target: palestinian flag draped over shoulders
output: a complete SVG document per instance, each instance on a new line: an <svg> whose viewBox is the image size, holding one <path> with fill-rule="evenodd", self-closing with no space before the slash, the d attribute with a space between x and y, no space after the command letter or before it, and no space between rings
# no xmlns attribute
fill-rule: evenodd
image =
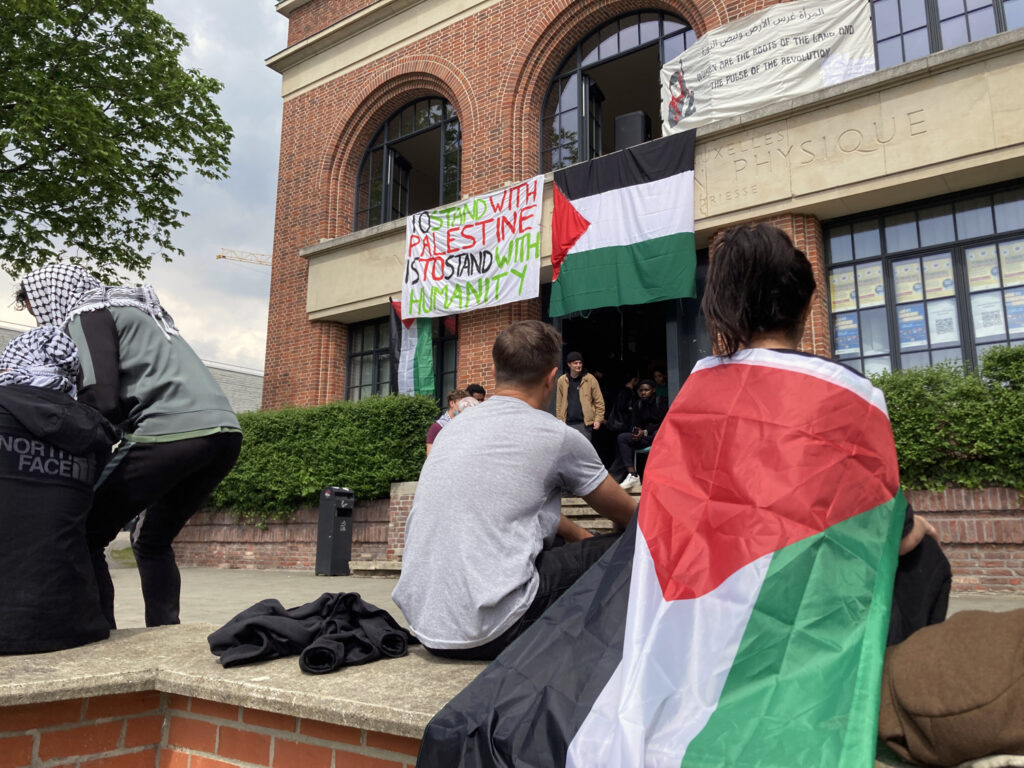
<svg viewBox="0 0 1024 768"><path fill-rule="evenodd" d="M750 349L725 359L709 358L698 364L675 400L650 452L636 526L528 631L434 718L426 732L418 765L425 766L726 767L871 766L875 750L881 674L898 548L905 515L892 434L882 394L862 377L835 363L794 353Z"/></svg>
<svg viewBox="0 0 1024 768"><path fill-rule="evenodd" d="M549 310L551 317L601 307L637 304L695 296L695 266L693 179L695 131L686 131L554 172L552 227L552 255L553 279Z"/></svg>

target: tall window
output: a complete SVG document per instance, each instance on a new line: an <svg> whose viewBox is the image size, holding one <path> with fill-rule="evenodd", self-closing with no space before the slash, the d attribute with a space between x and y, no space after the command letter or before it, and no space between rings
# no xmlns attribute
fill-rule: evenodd
<svg viewBox="0 0 1024 768"><path fill-rule="evenodd" d="M372 139L362 161L357 181L354 225L356 230L404 217L410 213L428 209L458 199L460 190L461 136L459 122L451 105L442 98L425 98L410 103L392 115Z"/></svg>
<svg viewBox="0 0 1024 768"><path fill-rule="evenodd" d="M990 36L1000 32L1024 26L1024 0L872 0L878 69L884 68Z"/></svg>
<svg viewBox="0 0 1024 768"><path fill-rule="evenodd" d="M391 386L390 378L389 319L385 318L357 324L350 325L349 352L347 371L347 400L359 400L372 395L389 395Z"/></svg>
<svg viewBox="0 0 1024 768"><path fill-rule="evenodd" d="M457 358L457 315L452 315L434 320L433 341L435 380L435 395L440 398L444 396L458 385L456 378ZM446 403L441 404L446 407Z"/></svg>
<svg viewBox="0 0 1024 768"><path fill-rule="evenodd" d="M541 124L541 171L545 172L587 160L633 144L660 134L660 90L658 74L662 65L676 57L696 40L695 34L686 22L672 14L653 11L626 15L609 22L585 38L566 59L552 81L545 98Z"/></svg>
<svg viewBox="0 0 1024 768"><path fill-rule="evenodd" d="M1024 344L1024 185L1008 189L921 204L913 208L888 211L826 226L830 298L835 357L866 373L930 365L945 360L964 361L976 365L986 348L1001 344Z"/></svg>
<svg viewBox="0 0 1024 768"><path fill-rule="evenodd" d="M392 393L389 319L384 318L350 326L350 334L347 383L347 400L359 400L374 395L386 395ZM456 387L457 343L457 316L448 316L432 321L432 339L434 370L434 395L439 397Z"/></svg>

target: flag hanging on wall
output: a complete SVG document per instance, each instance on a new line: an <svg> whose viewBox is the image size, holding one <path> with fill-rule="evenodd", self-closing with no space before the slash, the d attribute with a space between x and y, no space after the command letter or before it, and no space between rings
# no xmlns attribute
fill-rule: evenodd
<svg viewBox="0 0 1024 768"><path fill-rule="evenodd" d="M601 307L636 304L696 296L695 267L693 181L695 132L691 131L650 142L554 172L552 227L552 255L553 279L549 310L551 317Z"/></svg>
<svg viewBox="0 0 1024 768"><path fill-rule="evenodd" d="M892 434L882 394L865 379L829 361L767 350L748 350L727 359L709 358L698 364L673 403L650 452L638 517L619 543L521 637L433 719L425 734L419 764L454 766L565 766L608 768L714 766L774 768L871 765L876 744L881 675L898 547L906 515Z"/></svg>
<svg viewBox="0 0 1024 768"><path fill-rule="evenodd" d="M401 302L392 300L389 331L391 389L393 393L434 395L434 378L432 320L428 318L413 318L401 320Z"/></svg>

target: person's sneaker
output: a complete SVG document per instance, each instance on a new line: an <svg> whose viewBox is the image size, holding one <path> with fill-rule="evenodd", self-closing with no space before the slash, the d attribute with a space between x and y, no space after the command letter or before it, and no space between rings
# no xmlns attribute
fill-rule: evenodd
<svg viewBox="0 0 1024 768"><path fill-rule="evenodd" d="M626 478L619 484L623 489L628 490L636 486L640 483L640 476L633 474L627 474Z"/></svg>

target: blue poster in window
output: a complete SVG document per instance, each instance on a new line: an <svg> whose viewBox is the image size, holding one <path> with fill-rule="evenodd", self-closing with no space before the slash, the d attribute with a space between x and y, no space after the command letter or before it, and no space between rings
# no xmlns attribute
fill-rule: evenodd
<svg viewBox="0 0 1024 768"><path fill-rule="evenodd" d="M898 322L900 345L902 351L927 347L927 331L923 303L919 302L898 307Z"/></svg>
<svg viewBox="0 0 1024 768"><path fill-rule="evenodd" d="M835 354L839 356L858 356L860 352L860 344L858 316L854 313L834 316Z"/></svg>
<svg viewBox="0 0 1024 768"><path fill-rule="evenodd" d="M1024 289L1019 288L1005 291L1005 304L1007 325L1010 334L1015 335L1024 334Z"/></svg>

